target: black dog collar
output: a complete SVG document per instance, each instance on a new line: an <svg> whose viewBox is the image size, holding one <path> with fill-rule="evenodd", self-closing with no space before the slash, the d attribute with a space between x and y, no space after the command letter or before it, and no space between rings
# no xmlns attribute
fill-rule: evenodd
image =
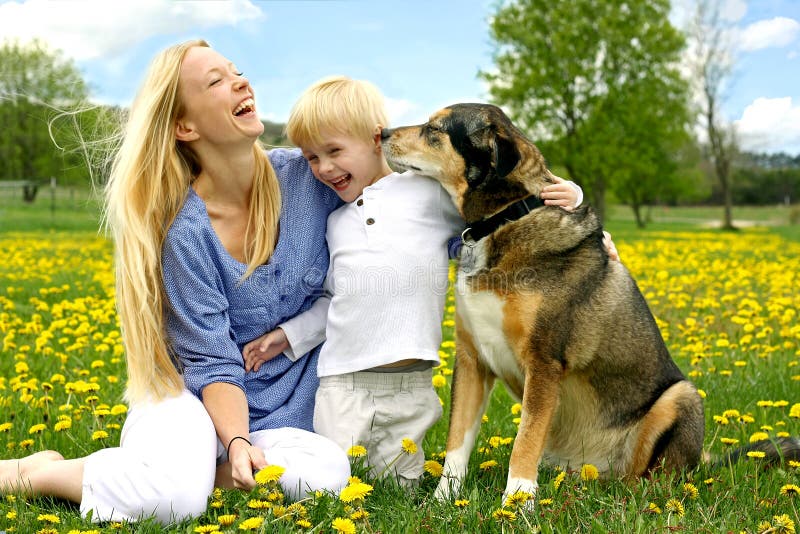
<svg viewBox="0 0 800 534"><path fill-rule="evenodd" d="M492 233L504 224L517 220L526 215L533 210L545 205L538 196L532 195L515 202L496 214L486 219L468 223L466 229L462 234L462 240L476 242Z"/></svg>

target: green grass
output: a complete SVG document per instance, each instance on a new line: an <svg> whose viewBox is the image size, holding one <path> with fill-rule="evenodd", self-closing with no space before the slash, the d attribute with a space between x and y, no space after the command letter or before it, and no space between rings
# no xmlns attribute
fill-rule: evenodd
<svg viewBox="0 0 800 534"><path fill-rule="evenodd" d="M742 445L756 432L800 434L800 420L791 407L800 402L800 291L800 240L796 226L747 227L737 232L714 231L703 224L658 219L641 231L629 220L612 217L608 224L624 260L647 297L677 364L706 395L706 451L717 458L729 449L719 438L738 439ZM103 404L110 409L123 403L124 367L114 310L110 243L96 233L96 216L80 204L63 216L65 229L40 219L50 212L36 202L6 221L7 207L1 202L0 279L0 426L9 421L13 427L0 432L0 457L8 458L52 447L70 457L116 444L125 414L103 414ZM780 494L786 484L800 485L800 470L789 466L763 467L755 459L718 467L704 465L683 475L663 475L630 483L613 480L582 480L576 465L556 488L559 472L553 466L542 465L536 506L532 512L518 512L514 521L502 521L492 516L500 508L511 445L492 446L492 437L509 438L516 434L514 402L500 385L494 391L475 448L461 498L469 501L463 508L431 498L438 479L426 474L419 489L408 493L386 483L368 479L356 458L353 471L375 487L362 504L370 517L358 523L359 532L669 532L766 532L766 521L776 533L782 515L800 525L800 497ZM227 531L237 533L244 517L265 517L260 533L308 531L268 511L248 508L248 500L266 496L226 490L212 500L204 517L164 528L148 521L134 525L92 525L81 519L75 506L48 499L0 499L0 530L29 533L84 531L155 533L159 532L192 533L198 526L216 524L221 515L238 515ZM349 514L337 496L319 495L303 503L312 532L332 532L332 520ZM450 396L447 386L438 390L446 412L421 445L428 458L440 461L446 437ZM452 299L448 301L443 330L444 373L449 383L453 359ZM69 416L71 428L56 431L56 422ZM727 425L717 421L728 410L737 410L742 417L729 414ZM56 514L61 522L49 526L42 514ZM695 499L684 489L685 482L698 489ZM770 220L769 208L750 216ZM481 470L480 463L493 460L498 464ZM39 423L47 427L40 433L29 433ZM97 430L109 435L95 439Z"/></svg>

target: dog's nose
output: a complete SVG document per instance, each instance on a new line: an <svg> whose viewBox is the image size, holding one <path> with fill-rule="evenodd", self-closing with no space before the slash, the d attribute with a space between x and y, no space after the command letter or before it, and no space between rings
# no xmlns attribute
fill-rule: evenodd
<svg viewBox="0 0 800 534"><path fill-rule="evenodd" d="M383 128L381 131L381 140L384 140L389 138L392 134L392 130L388 128Z"/></svg>

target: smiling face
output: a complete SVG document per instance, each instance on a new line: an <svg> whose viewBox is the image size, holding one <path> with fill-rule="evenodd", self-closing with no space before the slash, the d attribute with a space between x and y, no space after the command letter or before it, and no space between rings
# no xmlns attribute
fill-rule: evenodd
<svg viewBox="0 0 800 534"><path fill-rule="evenodd" d="M199 46L191 48L187 51L181 66L179 88L179 97L182 108L177 127L178 139L188 142L200 141L215 144L222 144L247 141L250 145L263 131L263 125L257 115L252 87L247 80L236 68L234 64L213 49Z"/></svg>
<svg viewBox="0 0 800 534"><path fill-rule="evenodd" d="M320 143L301 147L304 156L308 161L314 176L337 193L340 198L346 202L352 202L363 193L364 188L374 183L381 178L391 173L382 155L380 148L376 143L341 133L322 131L320 135Z"/></svg>

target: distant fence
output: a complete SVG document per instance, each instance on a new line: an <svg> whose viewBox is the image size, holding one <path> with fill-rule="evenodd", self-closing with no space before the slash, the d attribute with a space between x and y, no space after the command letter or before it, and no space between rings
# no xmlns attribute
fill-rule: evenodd
<svg viewBox="0 0 800 534"><path fill-rule="evenodd" d="M35 204L41 207L48 207L53 211L60 209L84 209L96 194L88 186L65 185L59 184L56 178L52 177L44 180L0 180L0 207L9 208Z"/></svg>

